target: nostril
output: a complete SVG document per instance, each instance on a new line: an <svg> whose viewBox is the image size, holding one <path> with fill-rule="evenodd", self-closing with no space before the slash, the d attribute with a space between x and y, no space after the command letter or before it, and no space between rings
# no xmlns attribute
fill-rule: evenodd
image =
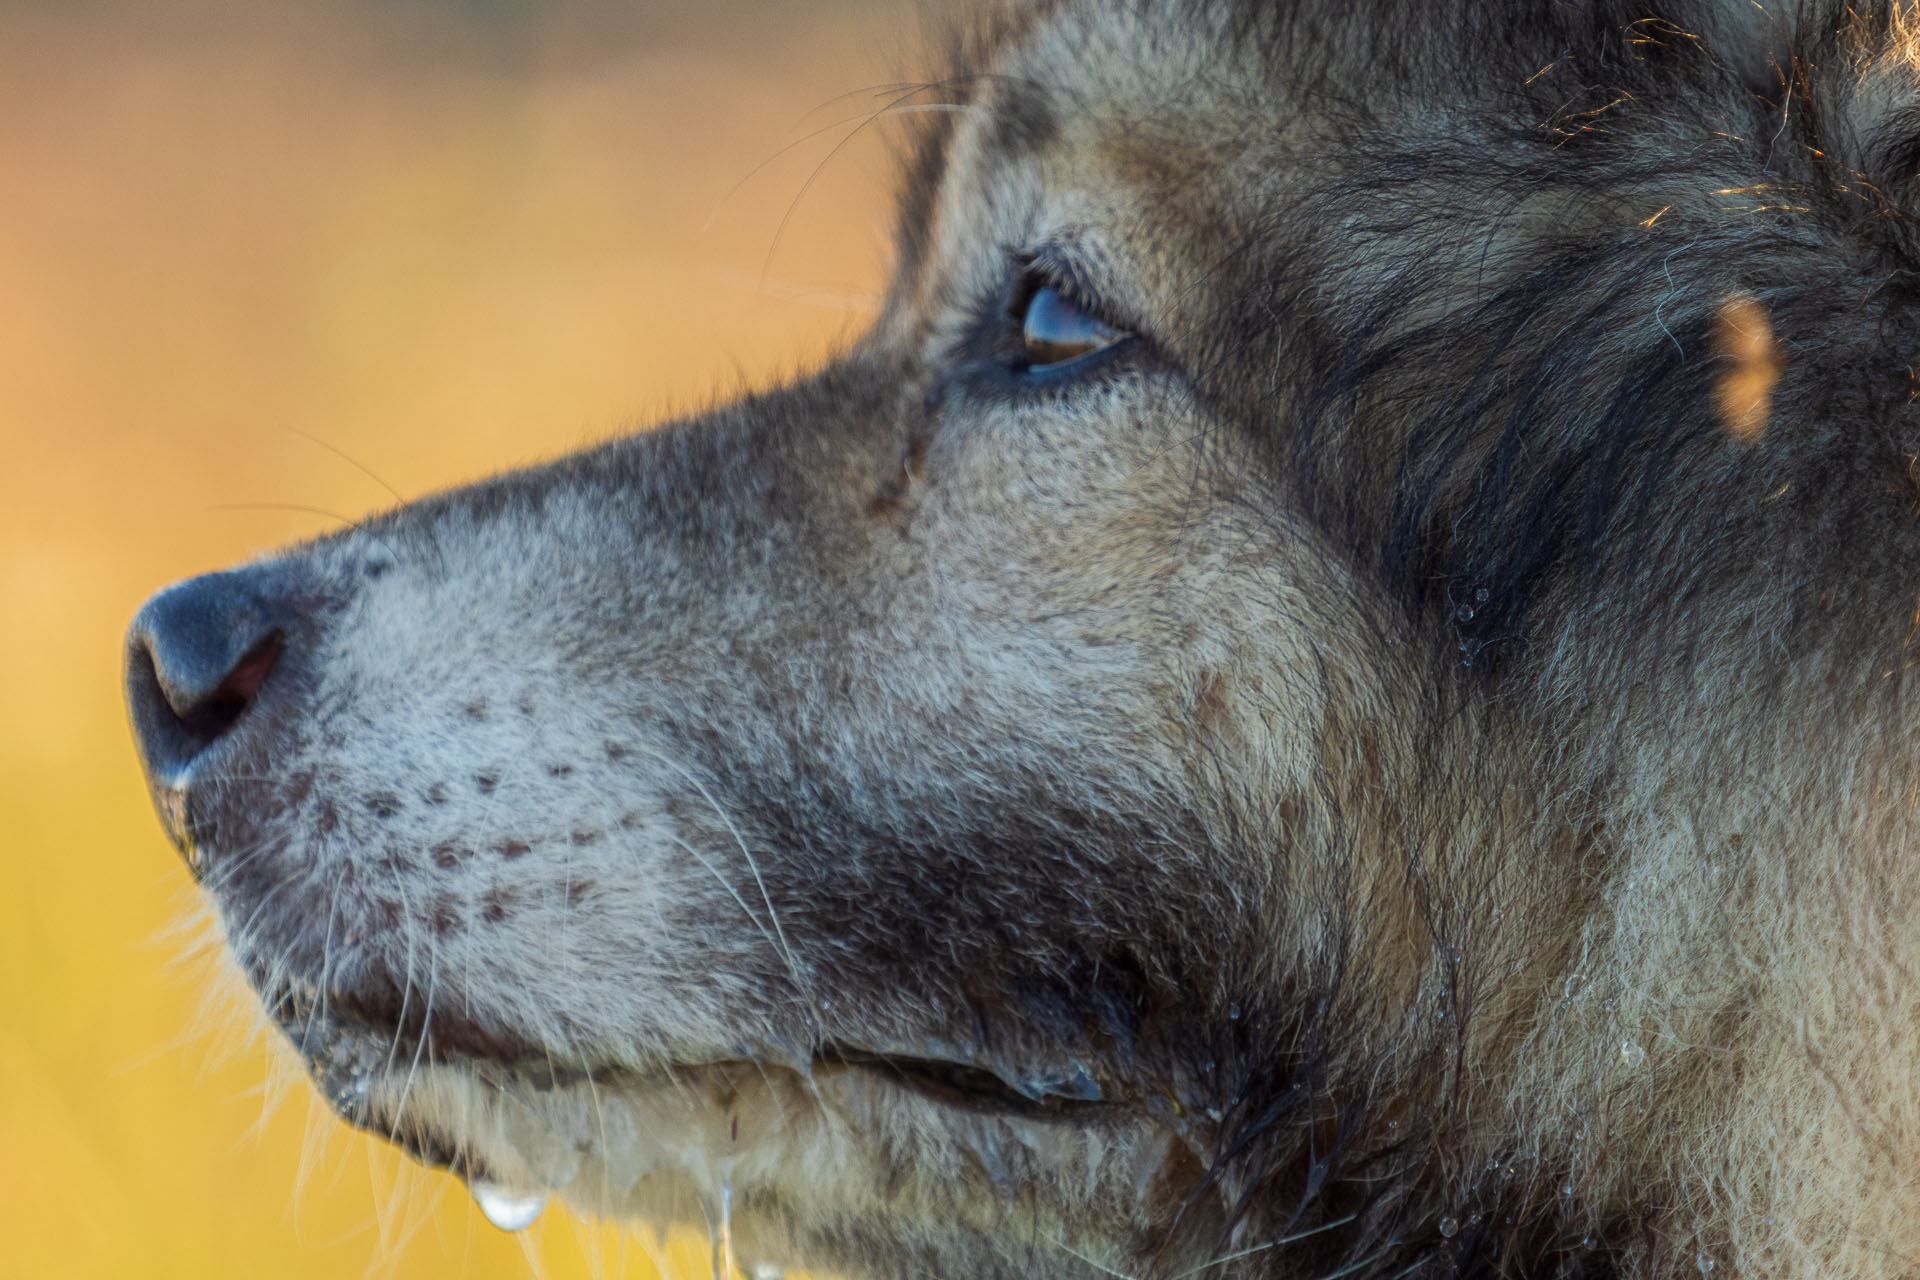
<svg viewBox="0 0 1920 1280"><path fill-rule="evenodd" d="M284 616L252 589L253 578L241 571L203 576L168 589L146 604L134 621L129 638L126 678L130 711L146 768L156 787L175 785L193 760L231 730L258 698L286 648Z"/></svg>
<svg viewBox="0 0 1920 1280"><path fill-rule="evenodd" d="M181 722L190 732L203 737L209 742L225 734L249 707L279 658L284 642L280 632L274 632L248 652L225 678L213 690L191 706L174 708Z"/></svg>

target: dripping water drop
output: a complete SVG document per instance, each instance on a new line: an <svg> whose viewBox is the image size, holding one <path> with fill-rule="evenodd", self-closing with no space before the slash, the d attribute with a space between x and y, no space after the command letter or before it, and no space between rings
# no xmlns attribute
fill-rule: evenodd
<svg viewBox="0 0 1920 1280"><path fill-rule="evenodd" d="M517 1192L492 1183L478 1182L471 1185L472 1195L486 1218L498 1229L508 1232L519 1232L530 1226L539 1218L547 1203L547 1194L541 1191Z"/></svg>
<svg viewBox="0 0 1920 1280"><path fill-rule="evenodd" d="M731 1218L733 1203L733 1190L730 1178L723 1178L720 1184L717 1211L711 1223L712 1265L713 1280L733 1280L737 1274L731 1234Z"/></svg>

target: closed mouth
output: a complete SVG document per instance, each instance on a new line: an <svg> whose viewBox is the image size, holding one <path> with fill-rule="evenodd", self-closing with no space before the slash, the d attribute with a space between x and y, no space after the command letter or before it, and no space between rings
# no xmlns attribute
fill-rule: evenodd
<svg viewBox="0 0 1920 1280"><path fill-rule="evenodd" d="M935 1101L972 1110L1041 1119L1064 1118L1070 1114L1082 1119L1088 1110L1113 1106L1091 1075L1079 1064L1065 1072L1046 1077L1014 1077L980 1065L892 1053L877 1053L851 1048L831 1048L818 1055L815 1061L830 1065L840 1065L884 1075Z"/></svg>
<svg viewBox="0 0 1920 1280"><path fill-rule="evenodd" d="M419 1001L368 1000L365 996L322 989L282 977L273 984L279 994L269 1005L273 1019L304 1061L315 1085L342 1119L398 1144L424 1164L449 1170L472 1181L488 1181L489 1173L462 1151L391 1115L378 1103L379 1085L407 1078L425 1067L451 1067L499 1090L541 1093L577 1086L608 1088L684 1085L692 1072L739 1080L762 1079L775 1072L809 1079L817 1073L852 1071L891 1083L949 1108L1025 1120L1082 1122L1119 1106L1083 1063L1074 1062L1062 1070L1018 1073L993 1066L907 1051L880 1051L844 1043L824 1044L805 1057L743 1052L648 1070L619 1065L571 1065L532 1045L461 1017L421 1011Z"/></svg>

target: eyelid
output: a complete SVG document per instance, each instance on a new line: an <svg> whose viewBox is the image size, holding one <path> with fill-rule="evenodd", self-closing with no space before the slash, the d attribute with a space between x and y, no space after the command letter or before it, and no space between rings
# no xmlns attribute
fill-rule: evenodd
<svg viewBox="0 0 1920 1280"><path fill-rule="evenodd" d="M1015 262L1024 274L1012 302L1015 315L1040 287L1051 286L1092 318L1121 333L1139 335L1143 329L1131 313L1118 300L1118 291L1103 286L1080 257L1063 251L1058 245L1048 244L1015 256Z"/></svg>
<svg viewBox="0 0 1920 1280"><path fill-rule="evenodd" d="M1038 276L1080 305L1086 305L1088 299L1099 295L1077 261L1048 247L1044 247L1024 256L1022 264L1029 277Z"/></svg>

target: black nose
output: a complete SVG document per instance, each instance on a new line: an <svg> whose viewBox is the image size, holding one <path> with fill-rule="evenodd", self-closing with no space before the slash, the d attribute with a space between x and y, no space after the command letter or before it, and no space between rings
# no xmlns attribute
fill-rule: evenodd
<svg viewBox="0 0 1920 1280"><path fill-rule="evenodd" d="M189 766L242 718L271 674L281 654L285 635L284 615L257 589L255 576L246 569L197 577L169 587L149 600L135 618L129 631L126 682L131 717L150 783L166 812L165 793L183 786Z"/></svg>

